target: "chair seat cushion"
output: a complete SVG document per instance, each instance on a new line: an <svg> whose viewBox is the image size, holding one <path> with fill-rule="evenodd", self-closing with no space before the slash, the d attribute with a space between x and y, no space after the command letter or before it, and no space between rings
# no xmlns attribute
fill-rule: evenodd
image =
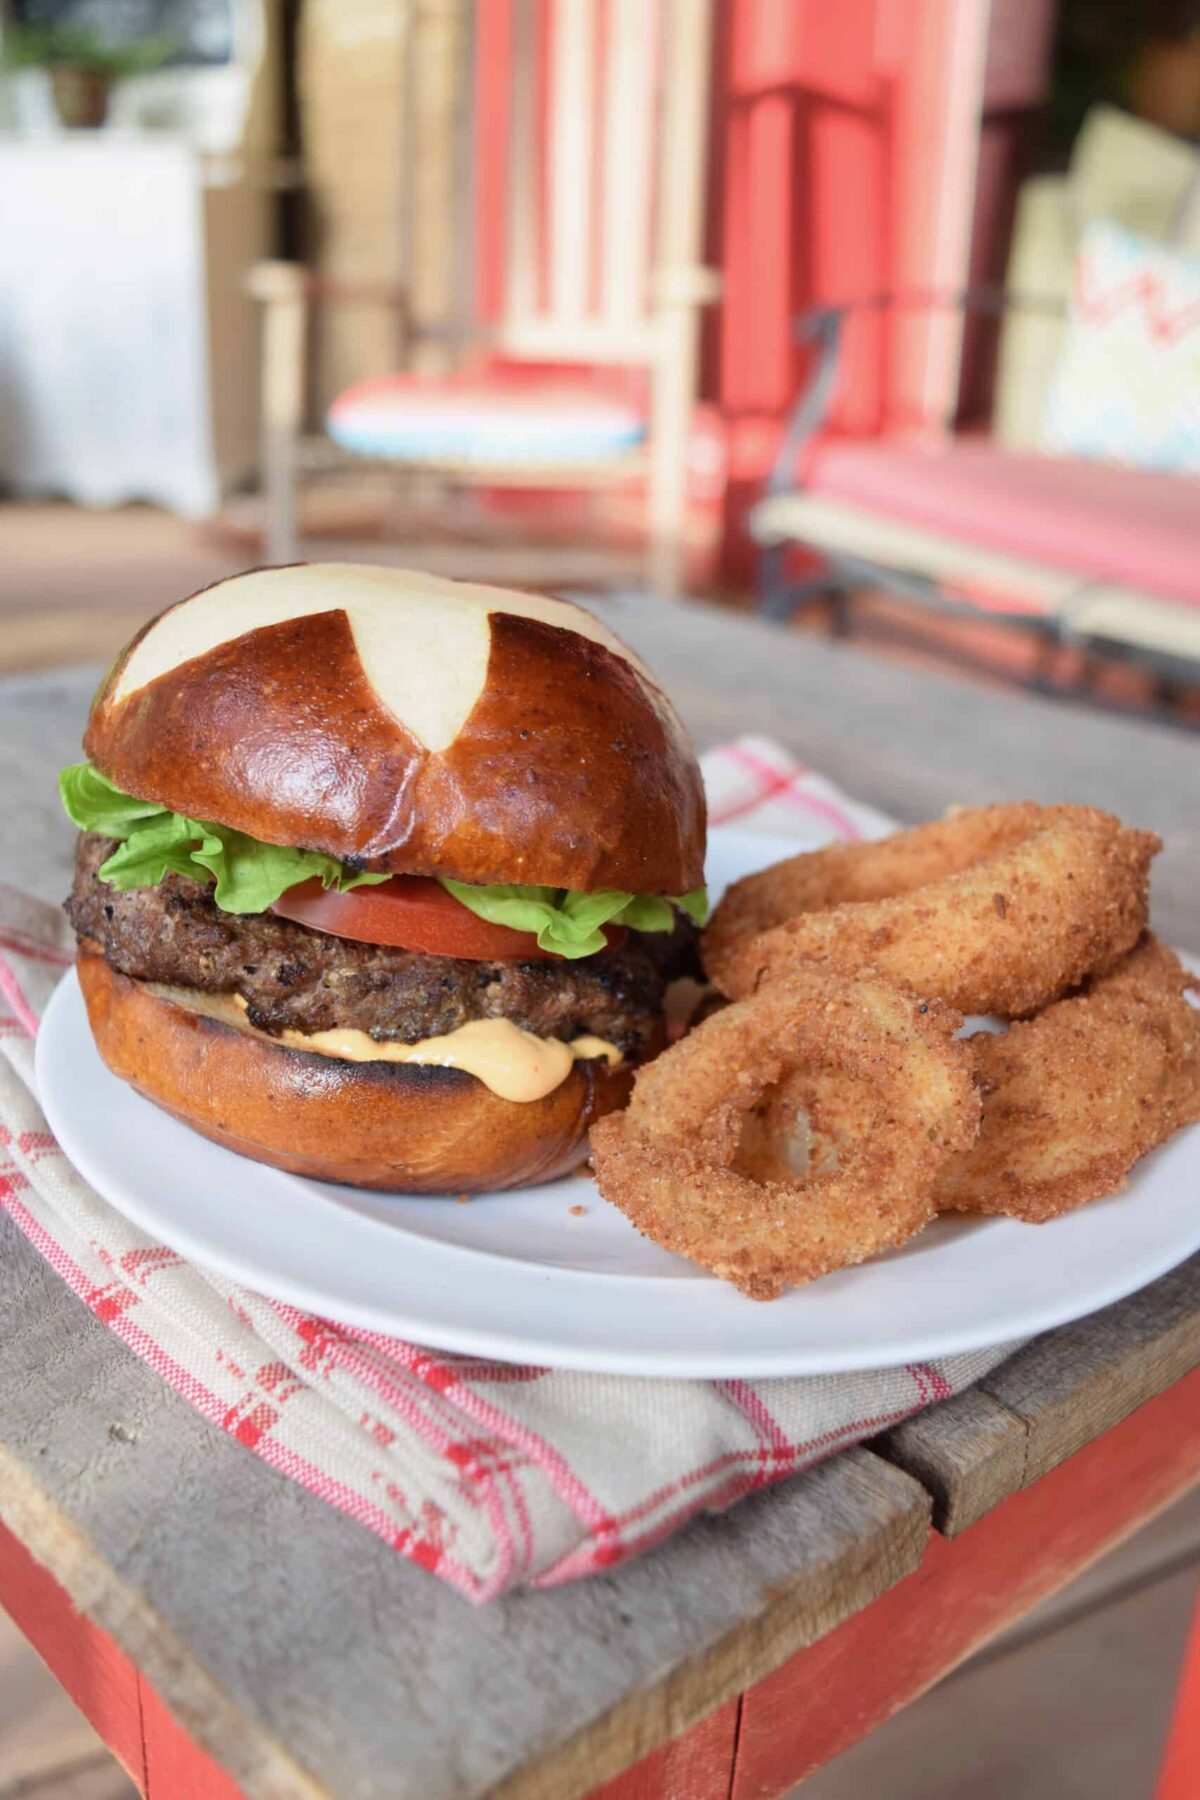
<svg viewBox="0 0 1200 1800"><path fill-rule="evenodd" d="M891 571L935 585L942 599L981 614L1034 623L1061 618L1073 596L1085 585L1077 574L1027 560L804 490L767 498L754 507L748 520L752 537L762 545L802 543L828 556L844 558L856 569Z"/></svg>
<svg viewBox="0 0 1200 1800"><path fill-rule="evenodd" d="M986 439L965 436L932 450L890 440L818 442L810 452L804 476L808 490L890 518L1071 571L1085 579L1111 582L1200 606L1200 482L1188 477L1062 457L1010 451Z"/></svg>
<svg viewBox="0 0 1200 1800"><path fill-rule="evenodd" d="M1076 641L1099 640L1173 664L1200 664L1200 608L1114 584L1089 581L1068 570L1037 563L894 519L805 490L766 498L752 510L749 521L752 536L763 545L802 543L826 554L854 559L854 565L897 571L936 584L940 598L960 611L1035 626L1054 623Z"/></svg>
<svg viewBox="0 0 1200 1800"><path fill-rule="evenodd" d="M336 443L352 453L401 461L460 463L485 469L509 466L559 466L602 462L633 450L646 436L645 412L619 393L607 393L585 378L509 366L442 377L396 374L362 380L343 392L328 410L327 430Z"/></svg>

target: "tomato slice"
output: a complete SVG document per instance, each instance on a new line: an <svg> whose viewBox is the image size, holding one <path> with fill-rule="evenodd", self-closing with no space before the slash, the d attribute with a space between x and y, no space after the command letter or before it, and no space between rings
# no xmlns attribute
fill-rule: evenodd
<svg viewBox="0 0 1200 1800"><path fill-rule="evenodd" d="M559 960L555 955L540 948L535 935L480 919L431 877L393 876L387 882L353 889L345 893L325 889L316 877L287 890L272 906L272 912L318 931L357 941L470 960ZM624 928L615 927L605 932L610 946L624 938Z"/></svg>
<svg viewBox="0 0 1200 1800"><path fill-rule="evenodd" d="M313 878L283 893L270 910L316 930L369 943L405 948L437 955L483 960L544 957L535 935L491 923L476 916L431 877L393 876L387 882L353 889L345 893L323 887L319 879Z"/></svg>

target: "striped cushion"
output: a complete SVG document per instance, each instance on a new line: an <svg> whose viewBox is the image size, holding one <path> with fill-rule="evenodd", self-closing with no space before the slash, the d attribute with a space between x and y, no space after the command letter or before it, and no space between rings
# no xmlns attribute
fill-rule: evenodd
<svg viewBox="0 0 1200 1800"><path fill-rule="evenodd" d="M1042 435L1043 449L1180 473L1200 473L1200 259L1144 239L1116 223L1100 220L1085 227L1077 257L1069 324L1047 400Z"/></svg>
<svg viewBox="0 0 1200 1800"><path fill-rule="evenodd" d="M637 446L646 436L645 418L638 408L618 397L611 397L579 380L499 369L482 376L437 378L393 374L362 381L343 392L331 406L326 425L333 440L352 453L396 460L443 461L480 466L582 464L617 457Z"/></svg>

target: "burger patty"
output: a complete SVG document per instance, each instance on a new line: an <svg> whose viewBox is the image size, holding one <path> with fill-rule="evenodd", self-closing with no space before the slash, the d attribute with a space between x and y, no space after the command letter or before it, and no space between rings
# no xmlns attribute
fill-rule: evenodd
<svg viewBox="0 0 1200 1800"><path fill-rule="evenodd" d="M137 979L244 997L251 1023L274 1035L288 1028L308 1034L336 1028L359 1029L377 1039L407 1042L447 1033L473 1020L504 1018L539 1036L565 1039L594 1033L636 1060L655 1040L667 980L697 971L695 928L683 917L675 934L631 934L624 945L578 960L477 962L367 944L318 932L273 914L233 915L216 907L210 885L170 874L158 886L119 892L98 878L97 871L116 846L110 839L85 832L78 841L74 886L65 908L78 938L96 943L113 969Z"/></svg>

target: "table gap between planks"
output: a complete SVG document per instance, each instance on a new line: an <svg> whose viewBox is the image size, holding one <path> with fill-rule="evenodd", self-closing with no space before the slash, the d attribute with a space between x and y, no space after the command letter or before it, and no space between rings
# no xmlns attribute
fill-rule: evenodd
<svg viewBox="0 0 1200 1800"><path fill-rule="evenodd" d="M1200 1259L1093 1319L1039 1338L965 1396L685 1531L638 1562L553 1593L519 1593L477 1611L211 1428L89 1316L6 1222L0 1230L0 1595L154 1800L309 1797L457 1800L493 1796L766 1800L859 1735L1200 1477ZM957 801L1065 797L1108 806L1168 839L1155 874L1157 928L1173 941L1196 948L1200 845L1194 825L1194 747L1180 736L866 662L843 650L706 611L630 601L605 608L616 627L663 674L702 748L744 730L762 730L873 803L909 821ZM6 682L0 712L0 841L14 853L0 871L55 897L65 890L71 843L51 800L54 768L74 758L94 670Z"/></svg>

